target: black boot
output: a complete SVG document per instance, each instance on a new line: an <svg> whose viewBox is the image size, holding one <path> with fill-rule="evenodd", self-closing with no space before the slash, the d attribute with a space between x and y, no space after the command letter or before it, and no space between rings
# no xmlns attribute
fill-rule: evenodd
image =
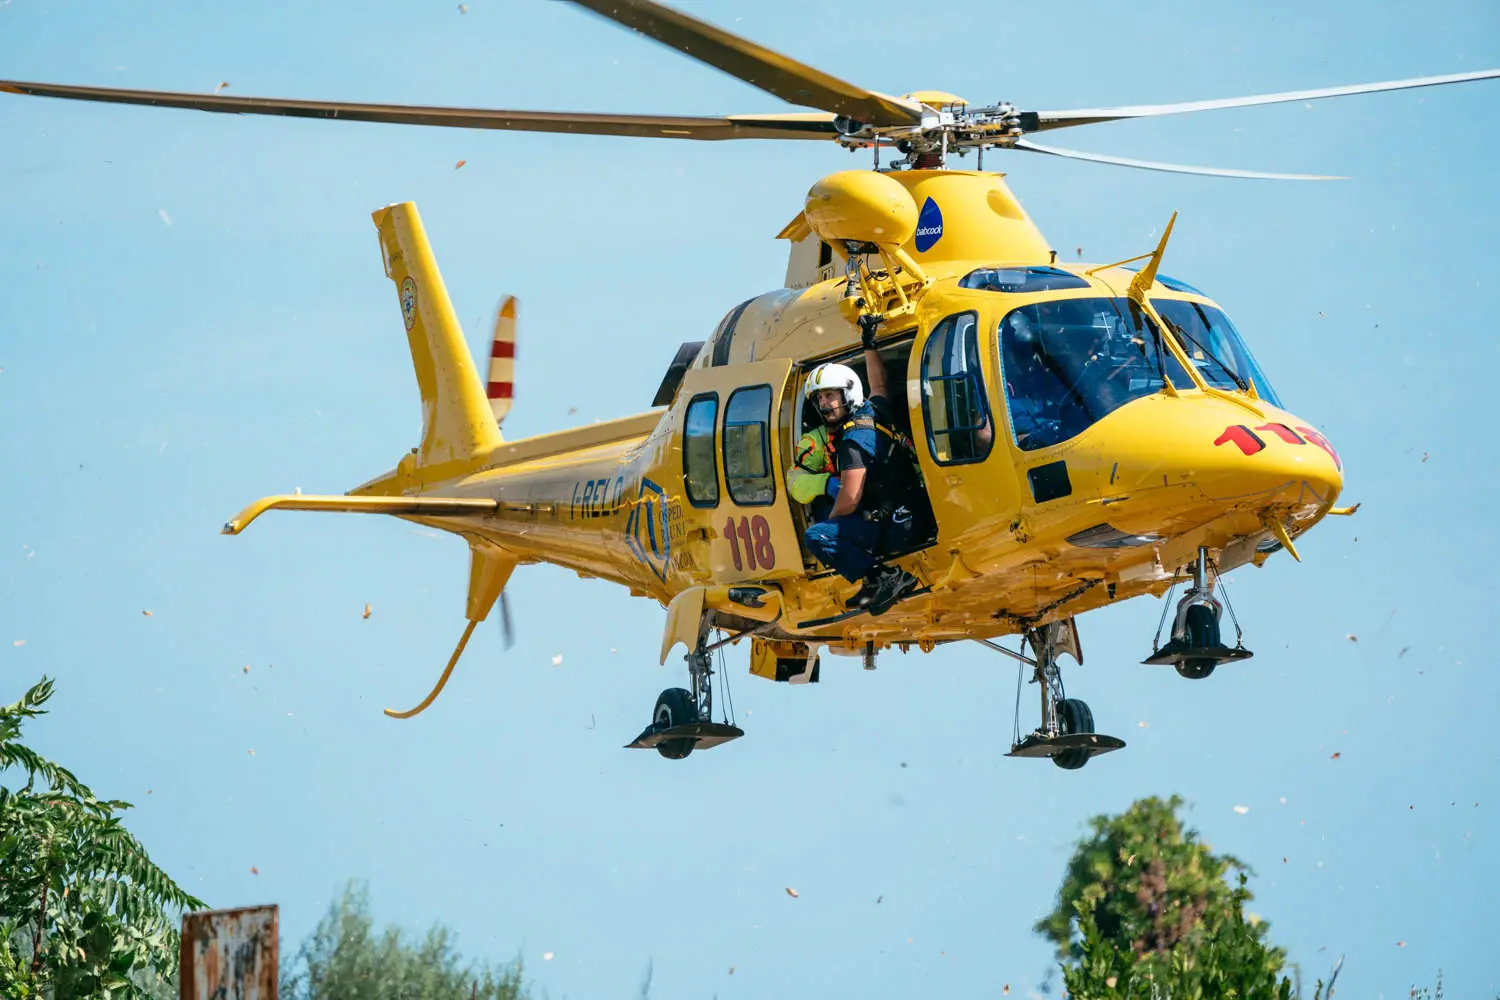
<svg viewBox="0 0 1500 1000"><path fill-rule="evenodd" d="M894 566L882 565L873 569L866 575L861 589L849 602L848 607L862 607L873 616L881 615L912 590L917 588L919 581L909 573Z"/></svg>

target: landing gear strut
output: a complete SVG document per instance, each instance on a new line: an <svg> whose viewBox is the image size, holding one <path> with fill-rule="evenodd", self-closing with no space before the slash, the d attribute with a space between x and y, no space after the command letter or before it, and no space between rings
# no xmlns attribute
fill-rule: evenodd
<svg viewBox="0 0 1500 1000"><path fill-rule="evenodd" d="M675 760L686 758L696 749L708 749L744 735L743 731L727 719L721 723L713 722L713 675L712 654L722 643L707 643L713 619L705 613L695 649L685 657L689 670L691 689L668 688L657 697L651 724L626 748L655 748L662 757Z"/></svg>
<svg viewBox="0 0 1500 1000"><path fill-rule="evenodd" d="M1153 640L1154 654L1142 662L1153 665L1172 664L1181 676L1191 679L1205 679L1222 663L1247 659L1254 655L1243 647L1242 636L1236 620L1237 644L1233 649L1223 645L1220 632L1220 621L1224 607L1214 595L1214 588L1218 582L1217 571L1210 572L1207 549L1200 547L1193 569L1193 583L1178 603L1169 642L1158 650Z"/></svg>
<svg viewBox="0 0 1500 1000"><path fill-rule="evenodd" d="M1017 736L1008 757L1048 757L1058 767L1071 770L1083 767L1091 757L1124 747L1126 743L1116 738L1095 733L1092 712L1083 700L1066 698L1057 657L1066 651L1081 665L1082 657L1073 619L1026 632L1026 640L1034 653L1035 659L1002 648L992 643L983 643L1035 668L1032 681L1039 684L1041 695L1041 726L1023 739L1019 737L1019 680L1017 700Z"/></svg>

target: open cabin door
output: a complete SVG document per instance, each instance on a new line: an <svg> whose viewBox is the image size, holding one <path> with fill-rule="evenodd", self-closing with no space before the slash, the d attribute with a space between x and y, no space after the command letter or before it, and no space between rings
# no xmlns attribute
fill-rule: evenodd
<svg viewBox="0 0 1500 1000"><path fill-rule="evenodd" d="M684 494L698 521L707 520L712 527L708 566L714 582L720 584L771 579L802 574L803 560L798 535L790 513L780 441L781 418L791 366L790 358L689 370L684 376L679 397L686 400L682 442Z"/></svg>

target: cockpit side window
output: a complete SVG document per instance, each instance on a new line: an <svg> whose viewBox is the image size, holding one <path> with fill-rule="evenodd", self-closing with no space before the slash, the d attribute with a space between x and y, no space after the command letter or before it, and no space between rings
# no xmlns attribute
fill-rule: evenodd
<svg viewBox="0 0 1500 1000"><path fill-rule="evenodd" d="M1259 396L1276 406L1281 407L1279 399L1228 317L1216 307L1190 301L1156 299L1152 304L1171 330L1208 385L1229 390L1244 390L1252 380Z"/></svg>
<svg viewBox="0 0 1500 1000"><path fill-rule="evenodd" d="M1032 451L1068 440L1129 401L1161 391L1169 375L1174 386L1192 385L1182 367L1161 351L1160 332L1140 308L1124 298L1080 298L1039 302L1014 309L1002 319L997 340L1006 399L1016 444L1022 451Z"/></svg>
<svg viewBox="0 0 1500 1000"><path fill-rule="evenodd" d="M978 322L976 312L965 312L942 320L930 334L922 356L921 387L923 411L928 430L929 447L935 461L942 465L973 463L983 460L991 450L993 434L980 366L977 339Z"/></svg>

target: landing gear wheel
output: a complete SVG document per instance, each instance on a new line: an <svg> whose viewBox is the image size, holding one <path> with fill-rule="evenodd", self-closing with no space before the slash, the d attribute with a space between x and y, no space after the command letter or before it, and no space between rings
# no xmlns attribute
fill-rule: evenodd
<svg viewBox="0 0 1500 1000"><path fill-rule="evenodd" d="M1204 605L1192 605L1186 610L1185 623L1188 648L1203 649L1221 646L1219 623L1213 609ZM1217 663L1215 659L1199 658L1188 658L1174 665L1181 676L1191 679L1204 679L1212 674Z"/></svg>
<svg viewBox="0 0 1500 1000"><path fill-rule="evenodd" d="M681 688L671 688L663 691L657 699L653 716L653 724L660 729L669 729L676 726L698 721L698 715L692 692ZM656 747L660 755L669 759L683 759L690 755L695 745L695 739L671 739L662 741Z"/></svg>
<svg viewBox="0 0 1500 1000"><path fill-rule="evenodd" d="M1016 740L1007 756L1051 759L1056 766L1066 770L1076 770L1083 767L1091 757L1123 748L1126 744L1118 738L1095 733L1093 714L1084 701L1065 697L1057 656L1065 651L1081 664L1082 654L1072 618L1026 632L1026 639L1034 653L1034 659L1020 654L1009 654L1034 668L1033 682L1039 684L1041 696L1041 725L1025 738L1020 737L1018 718ZM1018 675L1018 705L1020 679Z"/></svg>
<svg viewBox="0 0 1500 1000"><path fill-rule="evenodd" d="M1059 720L1063 735L1094 733L1094 722L1091 710L1081 699L1065 699L1059 705ZM1060 768L1072 770L1081 768L1087 763L1091 755L1089 750L1081 748L1072 748L1061 751L1052 757L1053 763Z"/></svg>

